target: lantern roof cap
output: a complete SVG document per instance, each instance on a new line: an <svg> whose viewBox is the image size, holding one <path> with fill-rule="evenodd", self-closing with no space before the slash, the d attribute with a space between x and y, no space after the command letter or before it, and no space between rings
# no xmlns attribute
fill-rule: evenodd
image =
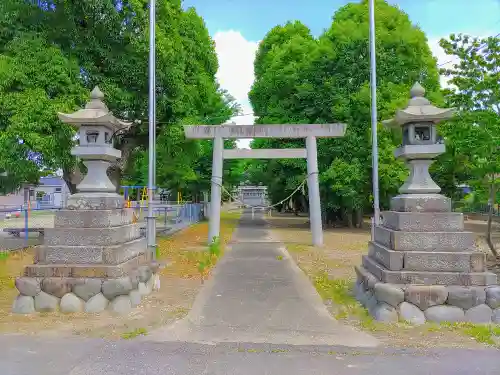
<svg viewBox="0 0 500 375"><path fill-rule="evenodd" d="M111 128L115 131L122 129L127 129L133 124L131 123L122 121L116 118L109 110L103 100L104 99L104 95L97 85L92 91L90 95L90 100L86 103L85 107L71 114L58 113L58 117L62 122L79 127L83 125L96 125L107 126Z"/></svg>
<svg viewBox="0 0 500 375"><path fill-rule="evenodd" d="M425 96L425 90L420 83L416 82L410 90L410 99L406 108L396 111L396 116L392 119L383 121L384 125L391 127L399 127L411 122L432 122L436 124L444 120L451 118L455 112L454 108L445 109L434 106Z"/></svg>

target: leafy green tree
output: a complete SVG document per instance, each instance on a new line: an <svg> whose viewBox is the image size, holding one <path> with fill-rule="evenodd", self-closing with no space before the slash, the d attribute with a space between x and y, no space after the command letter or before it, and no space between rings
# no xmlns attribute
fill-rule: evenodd
<svg viewBox="0 0 500 375"><path fill-rule="evenodd" d="M370 109L370 92L368 2L364 0L359 3L351 3L334 12L332 25L317 39L312 37L305 26L297 22L273 28L266 36L260 45L255 64L256 79L250 95L251 102L260 123L325 123L342 122L348 125L345 137L340 139L319 139L318 144L318 158L321 184L320 188L326 221L331 221L340 216L346 224L361 225L363 212L372 206ZM376 46L378 73L378 111L380 119L392 117L396 109L403 107L407 102L410 87L417 81L424 85L431 100L440 99L439 75L436 62L429 48L425 34L413 24L405 13L381 0L375 3L377 16L376 30L377 40ZM382 205L387 207L391 196L395 195L408 172L401 162L394 160L392 152L400 140L399 136L379 127L380 192ZM283 193L292 191L292 175L299 179L306 174L305 163L301 160L287 161L273 160L264 165L267 186L277 186ZM303 141L259 141L251 147L303 147Z"/></svg>
<svg viewBox="0 0 500 375"><path fill-rule="evenodd" d="M457 118L447 124L443 131L447 141L462 157L467 159L467 165L476 194L485 196L488 202L489 210L487 232L487 242L492 252L498 256L491 237L492 219L495 203L499 201L498 188L500 180L500 37L477 38L461 34L451 35L449 39L441 39L440 44L448 55L458 57L458 62L454 63L451 68L443 69L442 73L450 78L449 82L452 87L444 92L449 105L457 108L458 112Z"/></svg>

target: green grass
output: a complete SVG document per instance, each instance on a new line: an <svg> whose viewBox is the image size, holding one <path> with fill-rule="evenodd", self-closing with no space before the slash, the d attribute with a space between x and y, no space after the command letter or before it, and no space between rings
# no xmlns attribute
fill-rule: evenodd
<svg viewBox="0 0 500 375"><path fill-rule="evenodd" d="M142 335L147 335L147 330L144 328L137 328L132 331L123 333L121 336L124 339L132 339Z"/></svg>
<svg viewBox="0 0 500 375"><path fill-rule="evenodd" d="M5 260L9 258L10 252L8 251L0 251L0 261L3 260Z"/></svg>
<svg viewBox="0 0 500 375"><path fill-rule="evenodd" d="M473 323L462 322L460 323L442 323L441 326L453 331L457 331L465 335L474 338L478 342L483 343L489 345L497 345L500 343L493 338L500 337L500 325L473 324Z"/></svg>

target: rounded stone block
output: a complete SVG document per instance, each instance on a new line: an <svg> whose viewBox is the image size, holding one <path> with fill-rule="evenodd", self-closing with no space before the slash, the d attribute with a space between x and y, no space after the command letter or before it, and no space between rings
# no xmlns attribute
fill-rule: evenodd
<svg viewBox="0 0 500 375"><path fill-rule="evenodd" d="M372 314L375 319L376 320L382 322L390 323L399 321L398 320L398 315L396 309L392 306L384 302L380 302L373 308L373 312Z"/></svg>
<svg viewBox="0 0 500 375"><path fill-rule="evenodd" d="M139 293L143 296L147 296L149 293L147 287L145 283L140 282L138 285L138 289Z"/></svg>
<svg viewBox="0 0 500 375"><path fill-rule="evenodd" d="M110 311L119 315L125 315L131 312L132 308L131 298L127 295L120 295L110 302L108 307Z"/></svg>
<svg viewBox="0 0 500 375"><path fill-rule="evenodd" d="M85 301L89 300L93 297L101 292L103 281L100 279L81 279L74 284L72 288L72 292L77 296Z"/></svg>
<svg viewBox="0 0 500 375"><path fill-rule="evenodd" d="M434 306L430 307L424 312L426 317L428 321L439 323L446 322L454 323L455 322L463 322L465 319L465 314L463 310L455 306L440 305L438 306Z"/></svg>
<svg viewBox="0 0 500 375"><path fill-rule="evenodd" d="M396 308L400 303L404 301L405 296L404 292L401 288L394 286L396 285L382 283L378 283L375 285L374 292L375 296L379 302L384 302Z"/></svg>
<svg viewBox="0 0 500 375"><path fill-rule="evenodd" d="M70 293L72 288L70 283L66 279L62 278L44 278L41 283L41 287L42 291L55 296L61 299L65 294Z"/></svg>
<svg viewBox="0 0 500 375"><path fill-rule="evenodd" d="M60 311L63 313L75 313L82 312L84 309L85 302L73 293L67 293L61 298L60 305Z"/></svg>
<svg viewBox="0 0 500 375"><path fill-rule="evenodd" d="M123 278L105 280L102 285L102 292L105 297L110 300L122 295L128 295L132 289L132 283L129 277L121 277Z"/></svg>
<svg viewBox="0 0 500 375"><path fill-rule="evenodd" d="M405 300L415 305L423 311L433 306L440 305L444 304L448 296L448 292L446 286L433 286L413 285L409 285L405 292Z"/></svg>
<svg viewBox="0 0 500 375"><path fill-rule="evenodd" d="M494 309L492 313L492 323L499 324L500 324L500 308L496 308L498 309Z"/></svg>
<svg viewBox="0 0 500 375"><path fill-rule="evenodd" d="M455 286L451 286L447 288L448 290L448 297L447 304L458 307L467 310L479 305L484 304L486 299L486 293L484 287L475 287Z"/></svg>
<svg viewBox="0 0 500 375"><path fill-rule="evenodd" d="M15 285L17 289L22 295L34 297L41 292L41 286L40 279L36 278L28 277L20 277L15 279Z"/></svg>
<svg viewBox="0 0 500 375"><path fill-rule="evenodd" d="M465 313L465 321L473 323L482 324L487 324L491 323L492 319L493 310L486 304L482 304L469 309Z"/></svg>
<svg viewBox="0 0 500 375"><path fill-rule="evenodd" d="M34 297L31 296L21 295L22 294L18 295L13 304L12 308L12 312L15 314L31 314L35 312Z"/></svg>
<svg viewBox="0 0 500 375"><path fill-rule="evenodd" d="M57 310L59 306L60 300L60 299L54 296L49 294L42 291L39 294L34 297L35 310L39 312L52 312Z"/></svg>
<svg viewBox="0 0 500 375"><path fill-rule="evenodd" d="M107 308L109 303L108 299L106 299L102 293L98 293L92 297L85 303L84 310L87 313L99 313L103 311Z"/></svg>
<svg viewBox="0 0 500 375"><path fill-rule="evenodd" d="M407 302L402 302L398 307L398 311L400 319L414 325L420 325L425 324L426 320L424 312L420 310L417 306Z"/></svg>
<svg viewBox="0 0 500 375"><path fill-rule="evenodd" d="M500 286L494 286L486 289L486 303L493 309L495 309L500 308Z"/></svg>
<svg viewBox="0 0 500 375"><path fill-rule="evenodd" d="M138 271L139 281L145 283L151 278L152 274L152 272L149 266L141 266L136 270Z"/></svg>
<svg viewBox="0 0 500 375"><path fill-rule="evenodd" d="M140 281L139 273L140 272L136 269L129 273L129 277L131 281L132 285L132 289L138 289L138 285Z"/></svg>
<svg viewBox="0 0 500 375"><path fill-rule="evenodd" d="M374 295L370 295L372 296L368 298L366 302L365 308L373 315L373 310L377 305L378 302L375 296Z"/></svg>

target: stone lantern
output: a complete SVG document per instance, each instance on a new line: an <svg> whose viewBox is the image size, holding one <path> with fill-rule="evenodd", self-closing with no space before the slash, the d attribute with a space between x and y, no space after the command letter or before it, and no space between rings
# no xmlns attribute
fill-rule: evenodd
<svg viewBox="0 0 500 375"><path fill-rule="evenodd" d="M425 91L423 87L417 82L410 91L411 98L406 108L396 112L395 118L384 122L385 125L389 127L401 128L402 132L402 145L394 151L394 157L404 159L410 169L410 174L405 183L400 187L399 192L402 194L426 194L427 199L429 194L436 194L441 191L440 187L433 181L429 173L429 167L437 156L445 152L445 145L438 142L437 131L437 123L452 117L455 109L442 109L434 106L424 97ZM401 197L402 200L409 197Z"/></svg>
<svg viewBox="0 0 500 375"><path fill-rule="evenodd" d="M410 169L409 177L399 190L400 194L391 199L390 210L381 212L382 224L374 228L374 239L369 242L368 255L363 256L362 265L356 268L357 277L356 297L377 320L387 322L403 320L416 324L421 324L427 321L446 322L500 323L500 306L497 302L500 294L496 275L487 271L485 254L474 249L474 233L465 231L463 214L451 211L451 200L440 194L440 189L429 174L429 167L436 156L445 152L445 145L438 141L436 124L453 116L453 109L442 109L434 106L424 97L425 91L418 82L411 90L411 98L407 107L397 111L394 119L384 123L402 130L403 136L402 145L394 151L396 157L405 160Z"/></svg>
<svg viewBox="0 0 500 375"><path fill-rule="evenodd" d="M151 264L151 252L147 250L146 238L141 234L140 224L135 223L133 208L124 208L124 198L116 193L116 188L109 179L106 172L111 163L120 158L121 152L113 147L113 135L131 125L114 118L102 100L104 96L97 87L92 91L90 100L84 108L72 114L58 114L63 122L76 126L79 132L79 145L72 149L72 154L82 159L89 170L77 188L78 192L69 198L66 209L57 211L54 216L54 227L44 229L43 245L36 248L34 263L25 267L24 276L16 279L16 287L19 293L13 305L13 312L24 314L55 311L70 313L80 312L97 313L107 309L118 314L126 314L157 286L157 276L158 264Z"/></svg>
<svg viewBox="0 0 500 375"><path fill-rule="evenodd" d="M74 126L78 128L79 144L71 150L71 154L82 159L88 170L84 178L76 188L78 192L69 198L67 204L67 209L94 209L117 208L123 207L124 199L116 193L117 188L112 183L107 175L107 171L111 164L121 157L121 151L113 147L114 135L118 132L129 128L131 123L124 122L114 117L103 101L104 95L96 86L91 93L90 100L85 107L72 114L58 114L61 121Z"/></svg>

